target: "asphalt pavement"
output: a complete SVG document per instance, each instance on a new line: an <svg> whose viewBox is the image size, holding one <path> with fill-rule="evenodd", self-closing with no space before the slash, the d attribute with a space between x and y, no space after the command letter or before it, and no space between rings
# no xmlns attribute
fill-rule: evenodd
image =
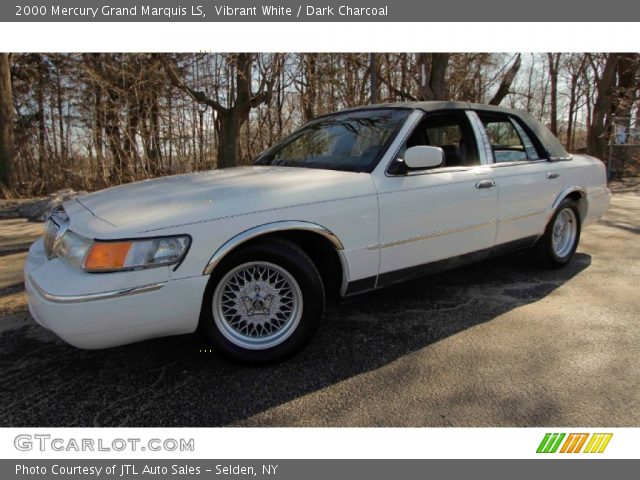
<svg viewBox="0 0 640 480"><path fill-rule="evenodd" d="M640 426L640 193L637 180L617 184L609 213L597 224L585 229L574 261L562 270L543 270L530 265L525 254L511 255L353 298L330 306L319 334L305 351L281 364L262 368L236 366L202 351L206 344L196 335L166 338L100 351L83 351L67 345L31 320L26 307L21 275L25 243L37 236L42 226L17 219L0 221L0 426L78 427L83 426L461 426Z"/></svg>

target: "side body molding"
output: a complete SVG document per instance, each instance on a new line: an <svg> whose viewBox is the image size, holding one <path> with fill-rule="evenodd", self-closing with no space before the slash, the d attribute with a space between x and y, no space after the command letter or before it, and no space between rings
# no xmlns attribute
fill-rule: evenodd
<svg viewBox="0 0 640 480"><path fill-rule="evenodd" d="M233 237L224 243L212 256L204 270L203 274L208 276L212 272L222 259L232 250L238 246L252 239L262 235L282 231L300 230L313 232L321 235L332 243L337 250L343 250L344 246L335 234L326 228L312 222L298 221L280 221L257 226L243 232Z"/></svg>

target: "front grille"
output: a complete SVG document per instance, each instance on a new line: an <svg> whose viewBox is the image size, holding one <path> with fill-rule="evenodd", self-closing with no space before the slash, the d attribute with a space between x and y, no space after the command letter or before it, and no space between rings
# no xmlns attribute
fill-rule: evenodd
<svg viewBox="0 0 640 480"><path fill-rule="evenodd" d="M54 258L54 249L57 233L58 235L59 226L50 218L46 223L45 227L45 231L43 240L45 252L48 259Z"/></svg>

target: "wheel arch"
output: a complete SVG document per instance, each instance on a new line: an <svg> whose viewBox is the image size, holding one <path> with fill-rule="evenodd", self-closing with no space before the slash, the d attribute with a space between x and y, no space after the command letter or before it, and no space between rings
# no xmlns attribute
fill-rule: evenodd
<svg viewBox="0 0 640 480"><path fill-rule="evenodd" d="M326 289L333 289L338 293L343 292L348 282L348 268L346 260L343 254L344 246L340 240L331 230L315 223L303 221L279 221L253 227L238 234L228 240L214 252L204 270L203 275L210 275L227 255L241 247L260 240L274 236L288 240L294 243L304 251L311 259L320 273Z"/></svg>
<svg viewBox="0 0 640 480"><path fill-rule="evenodd" d="M547 222L550 220L560 203L568 198L575 200L577 202L581 223L586 218L588 210L587 191L582 187L574 185L566 188L557 196L551 208Z"/></svg>

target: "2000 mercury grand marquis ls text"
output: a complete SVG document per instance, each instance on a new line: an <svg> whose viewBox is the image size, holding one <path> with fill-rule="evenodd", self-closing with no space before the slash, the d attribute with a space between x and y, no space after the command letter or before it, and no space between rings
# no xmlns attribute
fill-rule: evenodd
<svg viewBox="0 0 640 480"><path fill-rule="evenodd" d="M24 270L30 309L35 320L71 344L83 348L103 348L161 336L188 333L200 328L218 352L240 361L265 362L282 358L302 347L315 333L324 312L326 298L333 294L347 296L513 250L529 249L536 263L557 268L569 263L576 249L582 227L597 220L608 208L610 197L602 161L585 155L570 155L545 127L522 111L456 102L426 102L383 105L354 109L317 118L260 156L251 166L159 178L104 190L68 201L47 221L44 237L31 246Z"/></svg>

